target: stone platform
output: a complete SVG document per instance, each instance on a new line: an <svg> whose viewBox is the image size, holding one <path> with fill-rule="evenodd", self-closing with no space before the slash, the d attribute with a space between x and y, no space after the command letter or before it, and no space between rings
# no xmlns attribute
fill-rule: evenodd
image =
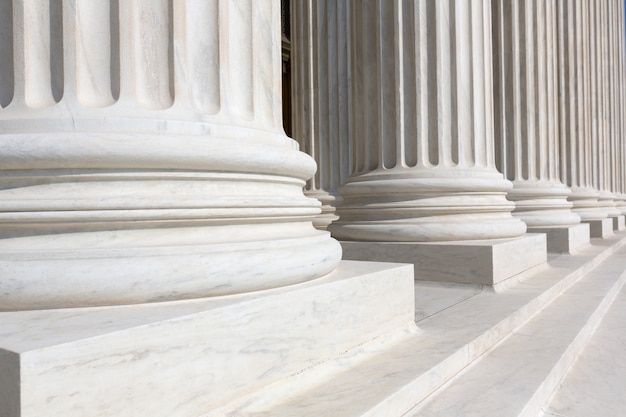
<svg viewBox="0 0 626 417"><path fill-rule="evenodd" d="M527 234L519 238L477 241L425 243L399 242L365 242L341 241L344 259L414 263L415 280L490 285L494 285L544 264L547 258L546 238L545 234Z"/></svg>
<svg viewBox="0 0 626 417"><path fill-rule="evenodd" d="M12 312L0 312L0 417L86 416L149 417L198 416L228 402L326 361L373 339L401 329L414 330L413 272L410 265L343 261L337 270L328 276L303 284L249 294L191 301L129 306Z"/></svg>

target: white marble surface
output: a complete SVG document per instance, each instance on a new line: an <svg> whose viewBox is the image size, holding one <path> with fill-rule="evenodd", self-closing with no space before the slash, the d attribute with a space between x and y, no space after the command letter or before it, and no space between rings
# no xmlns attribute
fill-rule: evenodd
<svg viewBox="0 0 626 417"><path fill-rule="evenodd" d="M594 238L607 238L613 234L613 219L609 218L594 220L583 220L590 225L590 236Z"/></svg>
<svg viewBox="0 0 626 417"><path fill-rule="evenodd" d="M0 414L4 417L37 417L48 415L73 417L96 416L197 416L231 400L336 356L376 337L407 326L414 321L413 278L411 265L403 265L346 261L330 276L304 284L247 295L149 305L0 313L0 385ZM16 401L15 389L18 385L22 397Z"/></svg>
<svg viewBox="0 0 626 417"><path fill-rule="evenodd" d="M624 215L618 215L620 216L616 216L612 217L613 223L613 229L619 231L621 231L626 230L626 220Z"/></svg>
<svg viewBox="0 0 626 417"><path fill-rule="evenodd" d="M606 278L599 287L601 295L582 293L577 287L590 281L597 282L589 273L529 321L514 331L511 336L496 346L472 367L467 369L409 415L440 417L456 416L479 417L520 416L536 416L579 353L583 350L591 335L598 326L626 281L626 263L624 256L626 252L623 248L598 268ZM614 272L612 263L619 263L621 269ZM596 411L586 415L605 415Z"/></svg>
<svg viewBox="0 0 626 417"><path fill-rule="evenodd" d="M321 369L317 369L313 380L306 381L306 373L298 376L302 379L294 380L289 389L272 390L250 398L219 415L243 417L288 416L310 417L323 415L342 416L397 417L404 414L414 405L432 393L435 389L489 351L505 337L522 325L574 284L581 285L588 281L591 285L595 277L582 281L577 281L626 243L623 237L601 241L602 245L591 245L581 254L573 256L556 256L550 261L556 265L543 270L514 287L500 293L486 291L459 298L459 292L451 291L446 308L440 285L416 285L421 294L416 294L416 301L434 289L441 301L430 316L418 322L419 332L395 339L374 348L346 352L340 359L326 363ZM614 262L607 262L607 271L613 271L613 280L618 270ZM620 255L610 258L624 264L623 249ZM598 298L595 293L589 298ZM537 365L534 370L542 371ZM532 352L541 353L540 349Z"/></svg>
<svg viewBox="0 0 626 417"><path fill-rule="evenodd" d="M575 253L590 244L590 227L588 223L582 223L572 226L550 227L528 227L528 233L545 233L547 240L547 250L551 253Z"/></svg>
<svg viewBox="0 0 626 417"><path fill-rule="evenodd" d="M508 199L516 203L513 215L523 220L529 228L574 225L580 223L580 216L572 212L572 203L566 199L572 191L561 182L559 166L558 94L557 59L557 1L533 0L523 3L497 0L492 2L493 24L494 99L496 154L497 167L513 184L513 188L507 195Z"/></svg>
<svg viewBox="0 0 626 417"><path fill-rule="evenodd" d="M624 321L626 314L626 291L622 290L618 297L601 324L581 354L574 363L572 368L563 380L548 403L544 408L544 417L587 417L591 416L614 417L622 417L626 408L626 398L623 392L626 379L626 354L624 350L626 343L626 327Z"/></svg>
<svg viewBox="0 0 626 417"><path fill-rule="evenodd" d="M341 260L340 246L328 233L316 230L311 222L320 212L320 202L304 195L302 188L317 170L313 159L298 150L298 143L286 136L282 126L280 34L280 1L186 2L148 1L126 2L90 1L52 2L5 0L0 25L0 61L9 62L0 74L0 217L0 309L59 308L141 303L213 296L260 290L309 280L331 272Z"/></svg>
<svg viewBox="0 0 626 417"><path fill-rule="evenodd" d="M458 242L425 243L393 242L361 242L341 241L344 259L384 261L411 263L415 264L415 278L419 280L494 285L543 264L547 260L545 234L527 234L522 237L513 239Z"/></svg>
<svg viewBox="0 0 626 417"><path fill-rule="evenodd" d="M510 215L515 205L505 198L512 185L496 169L494 155L491 54L491 2L486 0L470 2L406 2L359 0L351 2L350 22L351 32L351 174L339 191L344 200L338 208L339 219L328 227L335 238L346 241L397 242L437 242L520 237L526 231L526 224Z"/></svg>
<svg viewBox="0 0 626 417"><path fill-rule="evenodd" d="M300 145L300 149L313 157L317 163L318 169L305 188L306 195L319 199L322 203L322 214L314 220L317 227L324 229L333 221L338 219L334 209L343 201L337 190L345 180L350 171L349 137L351 129L350 104L350 62L351 44L349 40L350 23L349 8L349 0L321 0L311 1L292 1L290 11L292 18L291 35L292 101L292 114L293 136Z"/></svg>

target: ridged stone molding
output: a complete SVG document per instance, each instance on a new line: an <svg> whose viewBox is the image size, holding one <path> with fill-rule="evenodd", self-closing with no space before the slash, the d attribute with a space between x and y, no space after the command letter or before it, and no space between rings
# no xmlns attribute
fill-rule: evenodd
<svg viewBox="0 0 626 417"><path fill-rule="evenodd" d="M519 237L527 228L522 221L511 216L514 205L505 198L512 185L496 169L494 159L491 5L489 0L443 1L418 0L402 1L353 0L351 4L352 69L352 173L340 191L345 201L338 209L340 219L329 227L334 236L343 240L408 242L428 242Z"/></svg>
<svg viewBox="0 0 626 417"><path fill-rule="evenodd" d="M557 35L557 4L551 0L492 0L494 52L494 95L497 166L514 185L507 197L516 203L513 215L521 219L530 227L549 227L574 225L580 223L580 217L571 211L573 204L566 199L572 191L561 182L559 169L558 116Z"/></svg>
<svg viewBox="0 0 626 417"><path fill-rule="evenodd" d="M316 278L332 271L341 259L341 246L326 233L313 228L312 219L320 213L319 201L304 196L302 188L315 171L315 164L282 130L281 109L280 5L278 1L238 0L188 0L183 2L163 0L98 0L26 1L17 0L0 2L0 284L0 309L90 306L150 302L224 295L271 288Z"/></svg>
<svg viewBox="0 0 626 417"><path fill-rule="evenodd" d="M336 190L344 182L350 171L349 149L350 123L349 111L350 107L349 84L349 0L291 0L291 14L294 22L291 26L293 88L292 92L294 105L292 114L293 136L299 143L302 150L314 158L318 167L316 174L307 183L304 194L319 199L322 203L322 215L315 219L316 226L323 229L339 217L335 214L337 204L341 204L341 197Z"/></svg>

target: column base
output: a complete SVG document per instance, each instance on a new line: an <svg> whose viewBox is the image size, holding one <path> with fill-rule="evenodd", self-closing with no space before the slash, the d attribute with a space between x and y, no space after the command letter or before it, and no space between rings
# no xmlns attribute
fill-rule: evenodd
<svg viewBox="0 0 626 417"><path fill-rule="evenodd" d="M547 227L528 227L528 233L545 233L547 238L547 249L549 253L566 253L570 254L576 252L590 243L590 225L586 222L571 226Z"/></svg>
<svg viewBox="0 0 626 417"><path fill-rule="evenodd" d="M618 215L620 216L616 216L612 217L613 223L613 229L617 231L619 231L626 230L626 216L624 215Z"/></svg>
<svg viewBox="0 0 626 417"><path fill-rule="evenodd" d="M610 217L605 219L591 220L584 220L583 218L583 223L589 224L590 228L590 236L593 238L607 238L613 234L613 221Z"/></svg>
<svg viewBox="0 0 626 417"><path fill-rule="evenodd" d="M29 417L52 416L76 417L124 416L141 417L200 416L230 400L247 394L326 360L376 337L414 324L414 288L412 266L344 261L331 275L307 283L251 294L148 305L12 312L0 313L0 416L5 417Z"/></svg>
<svg viewBox="0 0 626 417"><path fill-rule="evenodd" d="M341 241L344 259L413 263L416 280L493 285L508 279L546 262L547 258L546 234L527 234L519 238L477 241L422 243L406 242L363 242Z"/></svg>

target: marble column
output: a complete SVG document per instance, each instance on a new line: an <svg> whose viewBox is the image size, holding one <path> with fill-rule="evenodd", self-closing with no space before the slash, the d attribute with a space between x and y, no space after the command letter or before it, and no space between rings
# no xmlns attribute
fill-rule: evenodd
<svg viewBox="0 0 626 417"><path fill-rule="evenodd" d="M618 133L616 137L616 143L617 167L614 175L616 179L615 184L616 192L618 196L618 207L622 214L626 214L626 167L624 166L626 163L626 92L626 41L623 35L626 31L624 23L624 5L621 1L616 0L615 5L616 11L614 17L617 29L615 34L616 48L617 75L616 80L618 92L618 108L617 106L618 117L617 121L618 127Z"/></svg>
<svg viewBox="0 0 626 417"><path fill-rule="evenodd" d="M318 199L322 202L322 214L314 222L317 227L324 229L338 217L335 213L336 207L342 200L336 189L345 181L350 169L349 150L350 122L349 112L350 107L349 84L350 77L349 54L349 0L291 0L292 30L292 70L293 88L292 95L293 111L292 115L293 137L299 142L301 149L315 159L318 169L313 178L306 183L305 194Z"/></svg>
<svg viewBox="0 0 626 417"><path fill-rule="evenodd" d="M280 13L278 1L241 0L235 1L102 0L24 1L3 1L0 16L0 233L0 305L4 309L83 306L135 303L213 296L259 290L309 280L332 271L342 257L338 243L312 226L312 219L320 213L319 201L303 196L302 187L315 171L314 160L297 150L297 143L284 134L281 121Z"/></svg>
<svg viewBox="0 0 626 417"><path fill-rule="evenodd" d="M559 119L561 154L561 178L572 190L569 200L574 204L573 211L581 216L583 221L590 224L592 236L603 236L610 232L607 228L608 214L599 201L599 192L594 188L592 162L592 123L591 113L593 106L590 70L589 31L589 9L587 0L559 0L558 5L558 56L559 78Z"/></svg>
<svg viewBox="0 0 626 417"><path fill-rule="evenodd" d="M619 0L611 0L607 5L609 58L610 83L609 87L610 97L610 123L611 133L607 145L607 154L609 161L609 168L607 172L607 190L611 194L613 206L612 210L613 214L614 228L620 230L626 227L624 218L623 195L621 189L621 174L625 159L619 146L623 136L623 109L622 96L623 82L621 72L623 68L623 57L621 48L624 47L623 15L622 15Z"/></svg>
<svg viewBox="0 0 626 417"><path fill-rule="evenodd" d="M592 103L597 103L595 110L592 105L592 140L593 144L592 151L593 174L594 186L599 192L599 202L610 217L618 216L620 212L616 207L615 196L612 192L610 175L614 166L610 143L614 134L614 121L616 116L613 112L613 97L615 85L613 78L613 59L611 35L613 17L609 14L609 10L611 1L602 1L600 2L589 2L589 11L590 27L589 34L592 86Z"/></svg>
<svg viewBox="0 0 626 417"><path fill-rule="evenodd" d="M512 185L496 169L494 157L493 97L490 2L486 0L456 1L356 1L351 2L352 72L352 148L353 162L351 175L339 190L345 201L338 209L340 219L329 227L333 235L341 240L346 256L370 256L365 246L348 242L388 242L423 243L460 242L521 237L526 231L525 223L511 215L514 205L505 198ZM386 252L390 259L398 260L395 246ZM426 265L416 262L416 277ZM442 259L447 250L438 246ZM436 269L435 262L431 258L429 268ZM421 257L427 250L416 250Z"/></svg>
<svg viewBox="0 0 626 417"><path fill-rule="evenodd" d="M548 250L558 252L568 252L589 242L588 225L579 226L580 216L571 211L573 204L566 199L572 191L560 181L559 156L557 49L557 4L549 0L492 0L494 52L494 98L497 166L513 184L513 188L508 194L508 198L516 203L513 215L523 220L531 231L548 233Z"/></svg>

